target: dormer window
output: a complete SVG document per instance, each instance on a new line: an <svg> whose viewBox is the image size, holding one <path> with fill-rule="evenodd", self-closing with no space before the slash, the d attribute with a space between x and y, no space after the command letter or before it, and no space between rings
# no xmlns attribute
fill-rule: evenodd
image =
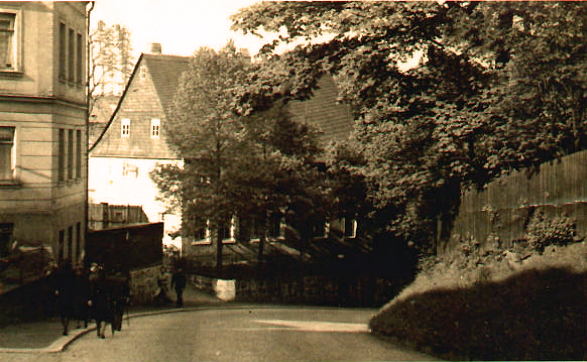
<svg viewBox="0 0 587 362"><path fill-rule="evenodd" d="M151 122L151 138L154 139L159 139L160 135L160 120L158 119L152 119Z"/></svg>
<svg viewBox="0 0 587 362"><path fill-rule="evenodd" d="M128 138L130 134L130 119L122 119L121 124L121 137L124 138Z"/></svg>

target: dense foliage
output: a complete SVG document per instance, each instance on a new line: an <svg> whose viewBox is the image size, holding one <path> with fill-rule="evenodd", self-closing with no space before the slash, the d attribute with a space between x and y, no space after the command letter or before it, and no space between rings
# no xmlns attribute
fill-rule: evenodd
<svg viewBox="0 0 587 362"><path fill-rule="evenodd" d="M528 224L525 238L529 245L532 249L541 252L549 245L562 246L573 243L577 241L576 228L575 220L565 216L558 216L551 219L546 217L540 210L533 215Z"/></svg>
<svg viewBox="0 0 587 362"><path fill-rule="evenodd" d="M171 202L172 206L182 211L183 219L182 234L187 237L196 236L201 229L209 229L217 247L217 269L222 269L223 232L235 217L245 226L254 224L260 231L259 259L263 254L263 247L271 215L287 217L289 223L299 233L300 248L303 252L304 244L310 236L305 234L306 226L323 217L328 204L329 186L316 156L320 151L317 140L317 132L308 126L293 122L284 106L276 103L269 109L245 115L239 112L238 95L247 85L249 61L230 43L218 52L207 48L200 48L191 59L188 70L182 76L170 119L166 122L165 131L168 142L184 160L184 165L161 165L151 174L164 199Z"/></svg>
<svg viewBox="0 0 587 362"><path fill-rule="evenodd" d="M394 234L423 247L447 238L459 205L461 192L470 187L480 188L504 173L523 168L533 169L543 162L586 147L586 53L587 13L581 2L263 2L242 10L233 16L233 29L249 33L279 33L278 37L263 48L259 56L264 60L249 77L250 86L242 91L242 110L265 109L277 99L302 99L311 95L317 80L324 73L335 74L340 88L340 100L351 105L356 120L356 130L349 142L331 154L331 164L336 173L362 182L365 187L364 214ZM280 55L274 50L282 44L299 44ZM341 196L349 190L339 189Z"/></svg>

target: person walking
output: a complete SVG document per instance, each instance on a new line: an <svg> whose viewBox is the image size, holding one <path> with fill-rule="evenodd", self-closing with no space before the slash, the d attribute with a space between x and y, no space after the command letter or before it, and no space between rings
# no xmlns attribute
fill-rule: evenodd
<svg viewBox="0 0 587 362"><path fill-rule="evenodd" d="M183 272L183 270L180 266L175 272L172 277L171 287L174 287L176 294L176 307L183 307L183 291L186 285L186 277Z"/></svg>
<svg viewBox="0 0 587 362"><path fill-rule="evenodd" d="M74 316L74 299L75 279L75 275L69 260L63 260L59 268L55 271L54 276L55 295L57 298L57 309L59 313L63 329L63 335L67 336L68 332L69 320Z"/></svg>
<svg viewBox="0 0 587 362"><path fill-rule="evenodd" d="M77 321L77 328L79 328L82 321L84 328L87 328L90 317L90 311L88 306L88 302L90 299L90 286L88 272L82 265L78 265L75 269L74 296L74 314Z"/></svg>
<svg viewBox="0 0 587 362"><path fill-rule="evenodd" d="M129 302L130 296L130 290L128 277L125 277L121 272L117 272L115 275L110 278L111 282L112 290L111 306L113 315L113 320L112 324L113 332L114 334L114 330L121 331L122 327L122 322L125 308Z"/></svg>
<svg viewBox="0 0 587 362"><path fill-rule="evenodd" d="M91 310L91 316L96 321L98 338L105 339L105 331L108 323L113 323L113 314L111 308L111 292L110 284L103 269L97 267L93 267L90 277L91 290L89 303Z"/></svg>
<svg viewBox="0 0 587 362"><path fill-rule="evenodd" d="M168 304L172 300L167 296L168 284L168 276L165 267L161 265L159 275L157 281L157 285L158 287L155 294L154 299L155 304L159 306L164 306Z"/></svg>

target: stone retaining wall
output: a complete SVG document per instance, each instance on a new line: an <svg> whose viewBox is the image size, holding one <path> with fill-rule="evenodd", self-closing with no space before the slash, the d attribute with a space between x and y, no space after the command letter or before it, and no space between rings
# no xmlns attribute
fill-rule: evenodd
<svg viewBox="0 0 587 362"><path fill-rule="evenodd" d="M149 267L133 270L131 272L131 281L130 285L132 298L132 303L136 305L148 304L152 302L155 295L158 289L158 278L160 274L161 265L157 265Z"/></svg>
<svg viewBox="0 0 587 362"><path fill-rule="evenodd" d="M373 277L345 277L323 276L307 276L303 278L277 279L256 279L236 280L235 287L235 301L240 302L260 302L273 303L296 304L327 305L349 307L380 307L393 298L399 290L399 283L395 284L385 279Z"/></svg>

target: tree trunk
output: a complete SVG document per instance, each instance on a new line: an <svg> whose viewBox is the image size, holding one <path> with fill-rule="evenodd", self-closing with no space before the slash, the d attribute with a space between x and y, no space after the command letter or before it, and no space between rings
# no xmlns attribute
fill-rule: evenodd
<svg viewBox="0 0 587 362"><path fill-rule="evenodd" d="M264 248L266 240L267 234L267 227L269 219L268 215L269 214L265 213L265 220L261 223L260 228L261 233L260 236L259 246L257 258L259 268L261 268L261 266L264 260Z"/></svg>
<svg viewBox="0 0 587 362"><path fill-rule="evenodd" d="M220 277L222 276L223 266L223 244L222 239L223 239L221 224L222 223L218 222L216 224L216 247L217 245L216 266L217 276Z"/></svg>

